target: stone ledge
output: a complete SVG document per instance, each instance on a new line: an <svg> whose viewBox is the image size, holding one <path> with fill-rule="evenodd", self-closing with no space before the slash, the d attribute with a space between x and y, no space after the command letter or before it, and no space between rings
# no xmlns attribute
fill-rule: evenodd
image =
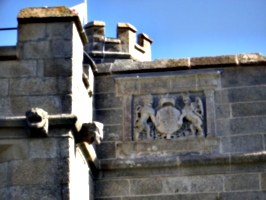
<svg viewBox="0 0 266 200"><path fill-rule="evenodd" d="M149 62L144 62L128 60L118 62L97 64L98 71L96 74L113 74L126 73L124 72L131 73L135 73L136 71L143 72L141 71L155 72L164 71L183 70L203 68L231 67L236 66L257 65L262 64L266 64L266 57L259 53L252 53L250 54L243 54L222 56L204 57L192 58L170 59L160 59ZM106 53L101 52L102 56L103 54L107 55L107 51ZM112 67L110 70L110 65Z"/></svg>
<svg viewBox="0 0 266 200"><path fill-rule="evenodd" d="M89 55L93 57L100 58L105 58L120 59L130 59L131 57L132 56L128 53L120 52L111 52L95 51L91 51L90 53L89 51ZM110 64L111 63L108 63L108 67ZM99 68L98 69L99 71Z"/></svg>
<svg viewBox="0 0 266 200"><path fill-rule="evenodd" d="M17 19L19 24L34 23L44 23L51 22L49 23L62 22L67 22L74 21L75 24L80 35L81 39L83 43L84 44L88 43L88 40L86 35L82 27L82 25L79 18L77 14L73 13L70 9L64 6L60 6L62 7L50 7L44 8L46 7L40 8L28 8L22 9L18 15Z"/></svg>
<svg viewBox="0 0 266 200"><path fill-rule="evenodd" d="M0 61L5 60L16 60L18 58L16 46L3 46L1 47L0 48Z"/></svg>
<svg viewBox="0 0 266 200"><path fill-rule="evenodd" d="M117 150L116 157L120 159L133 159L148 158L160 157L165 156L163 157L186 155L198 155L218 153L219 149L220 142L220 138L209 137L205 138L196 138L192 137L188 138L173 140L152 140L133 142L117 142L116 145Z"/></svg>
<svg viewBox="0 0 266 200"><path fill-rule="evenodd" d="M174 167L177 169L180 167L197 167L204 166L225 165L229 165L229 166L233 165L244 164L265 163L266 159L266 151L259 152L248 154L234 154L228 155L230 154L196 155L187 155L173 156L163 157L165 156L147 158L143 159L139 158L135 159L104 159L100 160L100 168L103 170L111 170L134 169L151 168L170 167Z"/></svg>
<svg viewBox="0 0 266 200"><path fill-rule="evenodd" d="M50 115L48 118L49 122L49 126L70 127L74 127L75 132L76 131L78 131L81 129L81 125L75 115L67 114L64 114L60 115ZM1 117L0 120L0 128L20 128L25 127L26 123L26 117L24 116L20 116L18 117Z"/></svg>

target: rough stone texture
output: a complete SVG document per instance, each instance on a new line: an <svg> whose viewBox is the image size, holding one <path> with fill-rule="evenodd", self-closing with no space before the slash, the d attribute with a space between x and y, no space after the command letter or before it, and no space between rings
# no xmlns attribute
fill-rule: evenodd
<svg viewBox="0 0 266 200"><path fill-rule="evenodd" d="M115 158L116 156L116 150L115 143L113 142L103 142L102 145L96 146L97 157L100 159L111 158Z"/></svg>
<svg viewBox="0 0 266 200"><path fill-rule="evenodd" d="M29 142L29 150L30 154L29 157L30 159L45 158L56 158L60 157L59 150L60 150L57 139L49 138L42 139L44 138L40 139L33 139L30 141Z"/></svg>
<svg viewBox="0 0 266 200"><path fill-rule="evenodd" d="M266 102L253 102L251 103L242 103L232 104L232 116L235 117L255 116L262 115L266 115Z"/></svg>
<svg viewBox="0 0 266 200"><path fill-rule="evenodd" d="M109 109L111 110L96 110L96 121L100 121L105 124L108 125L116 125L121 124L122 120L122 109L111 109L113 110Z"/></svg>
<svg viewBox="0 0 266 200"><path fill-rule="evenodd" d="M24 60L20 61L1 61L0 64L0 77L2 78L21 77L28 77L35 76L36 74L37 68L37 64L36 60Z"/></svg>
<svg viewBox="0 0 266 200"><path fill-rule="evenodd" d="M44 61L44 76L49 77L67 77L71 76L72 72L72 66L71 68L72 62L70 59L47 59L45 60Z"/></svg>
<svg viewBox="0 0 266 200"><path fill-rule="evenodd" d="M15 96L17 97L8 98L8 99L10 102L9 110L11 110L11 115L24 115L26 110L27 111L30 108L35 107L39 107L41 104L42 109L51 114L61 113L62 111L62 105L61 107L62 101L62 97L60 96Z"/></svg>
<svg viewBox="0 0 266 200"><path fill-rule="evenodd" d="M191 58L190 60L191 66L197 67L209 65L232 65L236 64L236 56L217 56L213 57L205 57Z"/></svg>
<svg viewBox="0 0 266 200"><path fill-rule="evenodd" d="M130 195L137 195L154 194L158 194L162 193L163 189L162 181L159 177L158 179L146 179L130 180Z"/></svg>
<svg viewBox="0 0 266 200"><path fill-rule="evenodd" d="M236 175L229 175L225 176L224 181L225 187L225 191L229 191L244 190L258 190L260 189L259 180L259 174L240 174Z"/></svg>
<svg viewBox="0 0 266 200"><path fill-rule="evenodd" d="M260 101L264 101L266 97L266 87L263 85L259 86L254 86L237 88L233 88L222 90L216 91L216 103L232 103L245 102Z"/></svg>
<svg viewBox="0 0 266 200"><path fill-rule="evenodd" d="M21 79L19 78L10 80L9 94L12 95L47 95L66 94L71 93L71 80L64 78L43 78L37 77L35 78L25 78Z"/></svg>
<svg viewBox="0 0 266 200"><path fill-rule="evenodd" d="M21 138L22 139L4 139L0 140L0 162L2 162L14 160L24 160L29 158L29 141L26 140ZM22 131L21 128L19 132L21 136L22 135Z"/></svg>
<svg viewBox="0 0 266 200"><path fill-rule="evenodd" d="M218 135L237 135L248 134L252 135L255 134L264 133L265 131L265 124L266 118L263 116L254 116L250 117L244 117L229 119L221 119L217 121L217 131Z"/></svg>
<svg viewBox="0 0 266 200"><path fill-rule="evenodd" d="M130 197L123 197L122 200L163 200L178 200L176 199L185 200L203 200L201 199L207 200L211 200L218 199L218 194L216 193L200 193L196 194L182 194L166 195L148 196Z"/></svg>
<svg viewBox="0 0 266 200"><path fill-rule="evenodd" d="M6 198L3 199L14 199L28 200L29 198L33 200L45 199L54 200L60 199L61 197L60 185L48 184L50 185L43 185L35 186L31 185L27 186L16 186L10 187L7 189L6 190Z"/></svg>
<svg viewBox="0 0 266 200"><path fill-rule="evenodd" d="M10 80L6 79L0 79L0 96L7 96L8 94L8 90L9 82L8 81Z"/></svg>
<svg viewBox="0 0 266 200"><path fill-rule="evenodd" d="M17 59L18 55L17 57L17 51L16 46L2 46L4 47L0 47L0 60L8 60Z"/></svg>
<svg viewBox="0 0 266 200"><path fill-rule="evenodd" d="M13 161L9 162L10 173L11 177L10 176L11 185L17 185L38 184L56 184L56 183L60 184L60 180L61 180L59 171L56 169L58 169L58 165L56 160L42 159L33 159L35 160L21 161Z"/></svg>
<svg viewBox="0 0 266 200"><path fill-rule="evenodd" d="M253 86L266 84L265 75L265 68L261 66L256 67L250 66L246 66L248 67L240 68L225 68L223 72L222 85L225 88L231 88L236 86L237 85L238 87L243 86Z"/></svg>
<svg viewBox="0 0 266 200"><path fill-rule="evenodd" d="M104 126L104 141L121 141L122 137L122 126L120 125L114 125L112 126Z"/></svg>
<svg viewBox="0 0 266 200"><path fill-rule="evenodd" d="M221 144L222 144L222 152L225 153L246 153L259 152L264 150L263 144L263 140L262 135L248 135L244 136L223 137Z"/></svg>
<svg viewBox="0 0 266 200"><path fill-rule="evenodd" d="M105 77L107 76L103 77L95 77L95 93L114 93L115 91L115 87L114 83L115 83L113 78L114 77L110 76Z"/></svg>
<svg viewBox="0 0 266 200"><path fill-rule="evenodd" d="M216 107L216 119L229 118L230 118L231 114L230 104L217 104Z"/></svg>
<svg viewBox="0 0 266 200"><path fill-rule="evenodd" d="M261 189L266 190L266 173L262 173L260 174L261 182Z"/></svg>
<svg viewBox="0 0 266 200"><path fill-rule="evenodd" d="M203 193L209 192L222 191L223 189L223 178L220 176L205 176L201 177L185 177L169 178L165 180L164 185L164 192L168 194L175 193L196 193L205 192Z"/></svg>
<svg viewBox="0 0 266 200"><path fill-rule="evenodd" d="M220 199L223 200L231 199L233 200L233 199L250 200L252 199L257 200L261 200L265 199L266 195L266 191L252 191L248 192L249 191L245 192L232 192L224 193L220 193Z"/></svg>
<svg viewBox="0 0 266 200"><path fill-rule="evenodd" d="M122 98L120 97L115 97L115 95L111 93L107 93L109 94L95 94L94 99L95 97L95 108L98 109L106 109L121 108L122 104Z"/></svg>
<svg viewBox="0 0 266 200"><path fill-rule="evenodd" d="M109 197L124 196L129 195L129 181L125 180L119 180L101 181L99 180L95 182L95 197Z"/></svg>
<svg viewBox="0 0 266 200"><path fill-rule="evenodd" d="M8 163L6 162L1 162L0 165L0 178L1 176L0 188L2 188L6 186L7 186L8 182ZM1 191L0 193L1 194ZM1 195L0 196L1 198Z"/></svg>

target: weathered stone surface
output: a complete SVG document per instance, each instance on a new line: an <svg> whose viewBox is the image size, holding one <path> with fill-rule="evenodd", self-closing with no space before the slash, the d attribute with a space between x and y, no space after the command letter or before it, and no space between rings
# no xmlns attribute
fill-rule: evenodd
<svg viewBox="0 0 266 200"><path fill-rule="evenodd" d="M0 96L4 96L8 95L9 80L7 79L0 79Z"/></svg>
<svg viewBox="0 0 266 200"><path fill-rule="evenodd" d="M246 66L248 67L239 68L241 67L233 68L225 68L223 72L222 85L225 88L231 88L236 86L253 86L266 84L265 73L265 67L261 66L256 67L252 66Z"/></svg>
<svg viewBox="0 0 266 200"><path fill-rule="evenodd" d="M96 148L97 156L99 159L114 158L116 157L116 146L114 142L102 142L102 144L101 145L97 145Z"/></svg>
<svg viewBox="0 0 266 200"><path fill-rule="evenodd" d="M254 102L250 103L240 103L232 104L232 116L234 117L251 116L266 115L266 102Z"/></svg>
<svg viewBox="0 0 266 200"><path fill-rule="evenodd" d="M96 110L96 121L100 121L105 124L108 125L115 125L122 124L122 110L120 109L112 109L108 110Z"/></svg>
<svg viewBox="0 0 266 200"><path fill-rule="evenodd" d="M175 193L195 193L199 192L203 193L210 192L218 192L223 190L223 177L221 176L203 176L199 177L195 176L196 177L191 176L193 177L185 177L167 178L163 183L163 185L164 193L168 194Z"/></svg>
<svg viewBox="0 0 266 200"><path fill-rule="evenodd" d="M17 50L16 46L3 46L1 47L0 48L0 58L1 62L3 60L10 60L17 59L18 55L17 54Z"/></svg>
<svg viewBox="0 0 266 200"><path fill-rule="evenodd" d="M230 118L231 114L230 104L217 104L216 107L216 119Z"/></svg>
<svg viewBox="0 0 266 200"><path fill-rule="evenodd" d="M228 55L230 56L221 56L207 57L203 57L191 58L190 61L190 65L193 67L200 67L208 65L214 65L212 66L219 65L236 65L236 56L232 55Z"/></svg>
<svg viewBox="0 0 266 200"><path fill-rule="evenodd" d="M101 197L124 196L129 195L129 181L127 180L109 180L103 181L99 180L95 182L95 197Z"/></svg>
<svg viewBox="0 0 266 200"><path fill-rule="evenodd" d="M261 181L260 185L261 183L261 188L264 190L266 190L266 173L265 172L260 174Z"/></svg>
<svg viewBox="0 0 266 200"><path fill-rule="evenodd" d="M73 38L73 34L75 27L72 23L66 22L60 22L56 23L46 23L45 26L46 30L45 31L46 35L46 39L50 40L51 39L55 39L72 40Z"/></svg>
<svg viewBox="0 0 266 200"><path fill-rule="evenodd" d="M103 109L121 108L122 104L122 98L120 97L114 97L116 96L112 93L109 93L105 94L95 94L94 99L95 97L95 108L98 109Z"/></svg>
<svg viewBox="0 0 266 200"><path fill-rule="evenodd" d="M150 77L146 78L140 78L139 80L137 79L130 81L132 85L131 85L130 89L131 89L133 94L138 94L137 91L133 91L137 89L137 88L133 86L137 85L139 88L140 92L139 94L159 93L161 93L167 92L168 88L170 88L170 81L166 80L166 78L164 77ZM122 88L122 90L125 90L126 93L127 91L130 88ZM126 82L122 83L121 82L121 87L124 83Z"/></svg>
<svg viewBox="0 0 266 200"><path fill-rule="evenodd" d="M37 184L56 184L56 183L60 184L61 180L57 162L56 160L44 159L36 159L32 160L25 160L13 161L9 162L10 175L10 181L11 185L18 185Z"/></svg>
<svg viewBox="0 0 266 200"><path fill-rule="evenodd" d="M8 177L9 179L8 174L8 169L7 164L8 166L7 162L1 162L0 165L0 175L1 179L0 184L0 188L3 188L7 186L8 184ZM1 150L0 151L1 157L2 155ZM0 193L0 198L1 196L1 191ZM0 148L1 149L1 145Z"/></svg>
<svg viewBox="0 0 266 200"><path fill-rule="evenodd" d="M223 193L225 192L220 193L220 198L221 200L226 199L230 199L234 200L238 199L245 200L252 200L250 199L262 200L266 198L266 191L248 191L246 192L227 192Z"/></svg>
<svg viewBox="0 0 266 200"><path fill-rule="evenodd" d="M32 23L28 24L26 24L20 25L18 27L18 41L21 42L31 41L42 40L46 39L46 24Z"/></svg>
<svg viewBox="0 0 266 200"><path fill-rule="evenodd" d="M266 97L266 87L262 85L263 86L254 86L248 87L234 88L217 91L216 92L215 91L216 103L232 103L245 102L260 101L264 101Z"/></svg>
<svg viewBox="0 0 266 200"><path fill-rule="evenodd" d="M216 193L199 193L195 194L184 194L164 195L149 196L145 196L127 197L123 197L122 200L163 200L178 200L176 199L185 200L213 200L218 198L218 194Z"/></svg>
<svg viewBox="0 0 266 200"><path fill-rule="evenodd" d="M104 126L104 141L121 141L122 137L122 126L120 125L114 125L112 126Z"/></svg>
<svg viewBox="0 0 266 200"><path fill-rule="evenodd" d="M188 73L183 73L173 72L170 74L166 72L160 73L160 77L154 73L149 74L149 76L145 75L142 76L136 75L128 77L115 77L116 87L116 95L134 95L147 94L151 93L158 94L165 93L163 94L172 93L190 91L201 91L205 89L212 89L220 87L220 74L215 71L208 72L200 71L202 72Z"/></svg>
<svg viewBox="0 0 266 200"><path fill-rule="evenodd" d="M48 59L44 60L44 76L49 77L70 77L72 74L72 61L69 59Z"/></svg>
<svg viewBox="0 0 266 200"><path fill-rule="evenodd" d="M58 158L60 157L59 153L60 149L58 143L58 139L50 138L41 138L39 139L31 139L29 142L29 150L30 154L29 157L30 159L43 158Z"/></svg>
<svg viewBox="0 0 266 200"><path fill-rule="evenodd" d="M246 117L227 119L221 119L217 120L217 135L221 136L230 135L252 134L254 134L264 133L265 128L266 118L263 116L254 116L250 117Z"/></svg>
<svg viewBox="0 0 266 200"><path fill-rule="evenodd" d="M22 9L18 15L18 21L20 22L22 21L23 23L23 19L34 20L34 18L49 18L53 17L53 18L57 17L59 20L59 18L68 17L76 17L78 16L69 9L69 8L62 6L61 7L57 7L37 8L28 8ZM40 19L39 21L41 21Z"/></svg>
<svg viewBox="0 0 266 200"><path fill-rule="evenodd" d="M236 175L227 175L224 177L225 191L246 190L258 190L260 189L259 180L259 174L238 174Z"/></svg>
<svg viewBox="0 0 266 200"><path fill-rule="evenodd" d="M47 185L40 185L36 186L32 185L22 186L13 186L6 189L7 190L6 199L15 199L28 200L29 198L32 200L46 199L53 200L61 199L61 188L60 184L56 185L54 184L51 184Z"/></svg>
<svg viewBox="0 0 266 200"><path fill-rule="evenodd" d="M59 96L18 96L10 98L9 99L11 105L9 107L9 111L11 111L11 115L19 115L21 116L25 114L25 110L26 111L30 108L34 107L38 107L41 105L42 108L50 114L55 114L62 113L61 98L63 97ZM68 108L70 104L68 104Z"/></svg>
<svg viewBox="0 0 266 200"><path fill-rule="evenodd" d="M265 63L266 61L266 57L259 53L254 53L252 54L240 54L236 55L237 57L238 64L242 65L243 63L243 65L255 63Z"/></svg>
<svg viewBox="0 0 266 200"><path fill-rule="evenodd" d="M4 139L0 140L0 162L2 162L14 160L23 160L28 159L29 155L29 145L28 147L29 141L26 139L20 138L22 139ZM22 130L19 131L20 135L24 134L23 133ZM8 135L13 135L9 133ZM8 133L7 131L6 134Z"/></svg>
<svg viewBox="0 0 266 200"><path fill-rule="evenodd" d="M15 77L27 77L36 76L37 66L37 62L34 60L23 60L21 61L1 61L0 64L0 77L6 78Z"/></svg>
<svg viewBox="0 0 266 200"><path fill-rule="evenodd" d="M115 86L114 82L115 83L113 78L111 77L113 76L105 76L103 77L95 77L95 93L114 93L115 91Z"/></svg>
<svg viewBox="0 0 266 200"><path fill-rule="evenodd" d="M130 195L137 195L154 194L158 194L162 193L163 189L163 187L162 180L159 178L156 178L152 179L142 179L130 180Z"/></svg>
<svg viewBox="0 0 266 200"><path fill-rule="evenodd" d="M14 95L44 95L65 94L69 94L71 91L71 79L61 78L43 78L38 77L34 78L24 78L20 79L20 78L10 80L9 94Z"/></svg>
<svg viewBox="0 0 266 200"><path fill-rule="evenodd" d="M266 118L262 116L253 116L255 117L251 117L245 118L246 117L241 118L231 119L230 122L230 133L235 135L244 134L249 134L264 133L265 128Z"/></svg>
<svg viewBox="0 0 266 200"><path fill-rule="evenodd" d="M262 135L247 135L243 136L238 136L226 137L222 138L221 145L222 143L222 152L225 153L245 153L243 152L249 153L263 151L264 149L263 144L263 140Z"/></svg>

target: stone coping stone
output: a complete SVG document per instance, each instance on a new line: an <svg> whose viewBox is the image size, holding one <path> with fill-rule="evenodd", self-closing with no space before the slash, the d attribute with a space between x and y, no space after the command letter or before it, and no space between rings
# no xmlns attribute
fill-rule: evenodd
<svg viewBox="0 0 266 200"><path fill-rule="evenodd" d="M266 151L259 152L247 154L217 154L193 155L169 156L153 157L142 159L143 158L131 159L100 159L100 168L103 170L110 170L129 169L127 168L134 169L148 168L169 167L197 167L202 166L225 165L229 165L248 164L261 163L265 163L266 159Z"/></svg>
<svg viewBox="0 0 266 200"><path fill-rule="evenodd" d="M135 33L136 31L137 33L137 30L134 26L129 23L118 23L117 26L118 29L126 29L130 30Z"/></svg>
<svg viewBox="0 0 266 200"><path fill-rule="evenodd" d="M152 44L153 41L152 40L148 35L144 33L140 33L139 35L138 33L138 38L140 38L144 39L148 41Z"/></svg>
<svg viewBox="0 0 266 200"><path fill-rule="evenodd" d="M81 125L75 115L67 114L63 114L59 115L49 115L48 118L49 122L49 126L69 127L74 127L75 129L75 131L79 131L81 129ZM25 127L26 123L26 117L24 116L20 116L16 117L0 117L0 128L18 128Z"/></svg>
<svg viewBox="0 0 266 200"><path fill-rule="evenodd" d="M87 23L84 27L84 29L88 29L92 27L104 27L105 26L105 22L101 21L94 21Z"/></svg>
<svg viewBox="0 0 266 200"><path fill-rule="evenodd" d="M18 58L17 51L17 50L16 46L3 46L1 47L0 48L0 61L3 60L16 60Z"/></svg>
<svg viewBox="0 0 266 200"><path fill-rule="evenodd" d="M203 57L188 58L174 59L158 59L153 61L147 62L148 61L143 62L130 60L118 60L117 62L109 63L103 63L97 64L98 73L96 75L106 74L125 73L125 72L129 73L133 73L137 71L144 71L155 72L175 70L186 70L202 68L208 68L240 66L266 64L266 57L259 53L250 53L252 54L247 54L227 55L223 56ZM107 55L107 52L101 52L101 54Z"/></svg>
<svg viewBox="0 0 266 200"><path fill-rule="evenodd" d="M17 18L19 24L34 23L50 23L63 22L67 22L74 21L75 24L80 35L81 39L83 43L84 44L88 43L88 40L86 35L82 27L82 25L79 18L77 14L73 13L70 9L64 6L59 6L61 7L51 7L27 8L20 10L20 11Z"/></svg>
<svg viewBox="0 0 266 200"><path fill-rule="evenodd" d="M110 52L96 51L93 51L89 52L89 55L95 58L95 57L98 58L96 57L105 58L121 59L130 59L131 57L132 56L128 53L122 52ZM108 67L113 64L114 63L108 63ZM105 67L106 70L110 69L106 67ZM96 68L100 69L99 67Z"/></svg>

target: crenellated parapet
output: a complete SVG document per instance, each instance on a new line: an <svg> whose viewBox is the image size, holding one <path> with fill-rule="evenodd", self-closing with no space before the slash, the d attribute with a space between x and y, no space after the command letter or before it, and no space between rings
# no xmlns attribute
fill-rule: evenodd
<svg viewBox="0 0 266 200"><path fill-rule="evenodd" d="M86 52L90 54L96 61L101 62L105 62L111 59L131 59L141 61L151 61L151 48L152 40L146 34L142 33L136 35L137 29L132 25L128 23L117 23L117 38L109 38L105 36L105 23L101 21L93 21L87 24L86 24L84 28L89 41L89 43L84 47Z"/></svg>

